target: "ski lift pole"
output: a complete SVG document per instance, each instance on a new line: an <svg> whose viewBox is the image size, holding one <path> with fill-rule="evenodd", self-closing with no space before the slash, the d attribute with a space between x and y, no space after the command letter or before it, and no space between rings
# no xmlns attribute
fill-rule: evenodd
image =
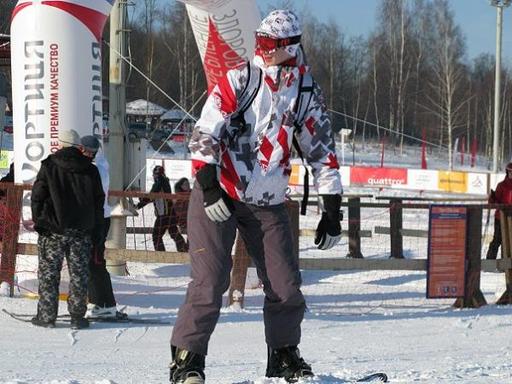
<svg viewBox="0 0 512 384"><path fill-rule="evenodd" d="M109 123L110 133L108 139L108 148L106 152L110 166L110 190L124 190L124 151L124 137L126 121L126 90L125 67L122 57L126 50L126 0L118 0L113 7L110 16L110 73L109 81L110 85L109 100ZM121 249L126 249L126 217L119 197L109 197L109 203L122 209L113 209L111 220L111 228L107 243L108 248ZM118 261L107 261L107 267L112 275L126 275L126 263ZM113 214L119 210L119 214Z"/></svg>

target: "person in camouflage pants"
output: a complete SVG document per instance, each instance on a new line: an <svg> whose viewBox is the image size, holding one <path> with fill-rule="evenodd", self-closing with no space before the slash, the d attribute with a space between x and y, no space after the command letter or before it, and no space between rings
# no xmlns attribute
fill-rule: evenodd
<svg viewBox="0 0 512 384"><path fill-rule="evenodd" d="M34 222L34 228L39 234L38 243L39 253L38 288L39 298L37 314L31 321L35 326L54 327L58 311L60 272L64 258L67 260L70 278L68 309L71 316L71 328L76 329L88 327L89 323L84 317L87 309L87 292L89 261L92 245L100 242L104 230L103 207L105 196L97 168L82 154L84 150L80 143L80 137L76 131L59 131L59 143L60 149L43 160L32 189L31 200L32 218Z"/></svg>
<svg viewBox="0 0 512 384"><path fill-rule="evenodd" d="M40 296L38 307L38 315L41 320L50 322L57 317L60 275L64 258L66 258L69 270L70 280L69 284L68 309L72 317L82 317L86 311L89 255L92 247L91 237L84 230L68 229L62 234L51 233L47 235L40 235L38 239L39 257L40 264L38 274Z"/></svg>

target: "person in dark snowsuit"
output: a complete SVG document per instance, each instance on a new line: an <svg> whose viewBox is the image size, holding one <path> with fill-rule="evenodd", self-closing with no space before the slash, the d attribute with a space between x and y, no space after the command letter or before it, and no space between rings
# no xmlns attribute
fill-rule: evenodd
<svg viewBox="0 0 512 384"><path fill-rule="evenodd" d="M114 294L110 275L106 267L105 252L105 244L110 226L111 207L108 203L109 181L109 164L102 151L100 142L94 135L87 135L81 138L81 144L80 148L83 155L96 166L100 175L105 196L103 233L99 242L93 245L89 265L88 297L89 301L86 318L110 318L123 319L128 316L124 313L117 311L117 306Z"/></svg>
<svg viewBox="0 0 512 384"><path fill-rule="evenodd" d="M171 214L172 208L172 201L168 199L158 198L153 200L156 218L154 223L152 237L155 251L166 251L163 241L163 236L167 230L174 241L178 252L187 252L188 248L187 243L178 230L175 217L173 218ZM156 193L161 192L168 193L172 193L168 178L166 176L163 166L158 165L153 168L153 175L154 183L149 193ZM140 209L152 201L150 198L142 198L136 206L137 209Z"/></svg>
<svg viewBox="0 0 512 384"><path fill-rule="evenodd" d="M172 219L176 224L178 229L181 234L187 234L187 215L190 196L191 189L190 184L188 179L184 177L178 180L174 185L174 193L180 197L173 201L172 212L171 210ZM188 247L188 241L187 244Z"/></svg>
<svg viewBox="0 0 512 384"><path fill-rule="evenodd" d="M171 338L172 362L170 368L170 382L176 384L203 383L205 362L209 340L219 317L223 293L229 288L232 263L231 250L238 230L262 280L265 297L263 313L268 354L266 377L283 377L290 382L313 375L312 369L300 355L298 347L301 336L301 325L306 307L305 300L300 289L301 279L298 261L291 252L293 245L289 219L284 202L291 171L290 163L292 140L294 135L306 160L313 170L314 182L324 206L315 241L319 249L329 249L338 243L341 236L340 211L342 187L330 121L320 89L316 83L311 88L309 105L299 126L295 128L295 106L302 76L311 76L300 45L301 27L295 14L286 10L275 10L265 18L256 32L256 54L253 60L227 72L210 93L195 127L189 145L196 181L191 194L188 212L188 237L190 245L191 278L184 304L180 308ZM248 94L256 94L251 104L237 117L245 88Z"/></svg>
<svg viewBox="0 0 512 384"><path fill-rule="evenodd" d="M73 328L84 328L89 326L88 320L84 318L87 308L87 298L88 266L92 245L100 241L103 230L103 206L105 197L97 168L83 156L79 148L80 139L75 130L59 132L60 149L43 160L32 189L31 200L32 218L34 222L34 228L38 233L38 262L39 298L36 316L31 320L34 325L54 328L58 310L60 274L64 258L66 258L70 276L69 293L67 302Z"/></svg>
<svg viewBox="0 0 512 384"><path fill-rule="evenodd" d="M488 202L491 204L512 204L512 162L506 165L506 177L500 182L498 184L495 191L491 191ZM496 259L498 251L502 244L500 210L496 208L494 224L494 235L487 252L486 259Z"/></svg>

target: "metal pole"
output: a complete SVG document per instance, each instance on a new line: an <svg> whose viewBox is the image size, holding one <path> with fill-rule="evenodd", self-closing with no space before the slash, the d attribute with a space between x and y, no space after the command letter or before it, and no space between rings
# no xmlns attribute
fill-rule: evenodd
<svg viewBox="0 0 512 384"><path fill-rule="evenodd" d="M501 53L502 45L501 43L502 33L503 5L496 5L497 12L496 31L496 58L495 81L495 95L494 118L493 145L493 165L492 169L493 173L498 173L499 141L500 98L501 92L500 82L501 72Z"/></svg>
<svg viewBox="0 0 512 384"><path fill-rule="evenodd" d="M5 120L5 112L7 100L7 81L4 75L1 71L0 73L0 129L2 133L2 137L3 137L3 133ZM0 148L1 150L1 145Z"/></svg>
<svg viewBox="0 0 512 384"><path fill-rule="evenodd" d="M343 167L345 164L345 155L344 144L345 144L343 128L340 132L341 138L341 147L342 163Z"/></svg>
<svg viewBox="0 0 512 384"><path fill-rule="evenodd" d="M126 128L126 118L125 114L126 104L125 65L122 56L126 56L126 40L125 36L126 28L126 0L117 0L110 13L110 41L109 102L109 134L106 153L110 167L110 190L124 190L124 140ZM126 249L126 216L113 216L111 220L111 228L107 242L107 248ZM125 263L108 265L110 273L121 275L125 273ZM120 199L110 197L109 202L111 206L118 204Z"/></svg>

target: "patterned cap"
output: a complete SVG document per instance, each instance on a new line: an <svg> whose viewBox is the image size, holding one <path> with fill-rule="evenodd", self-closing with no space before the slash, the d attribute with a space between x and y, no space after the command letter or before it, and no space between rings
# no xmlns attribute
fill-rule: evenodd
<svg viewBox="0 0 512 384"><path fill-rule="evenodd" d="M278 39L282 39L301 35L302 33L301 27L297 16L292 11L286 10L274 10L266 17L265 17L256 31L256 33L260 33Z"/></svg>

